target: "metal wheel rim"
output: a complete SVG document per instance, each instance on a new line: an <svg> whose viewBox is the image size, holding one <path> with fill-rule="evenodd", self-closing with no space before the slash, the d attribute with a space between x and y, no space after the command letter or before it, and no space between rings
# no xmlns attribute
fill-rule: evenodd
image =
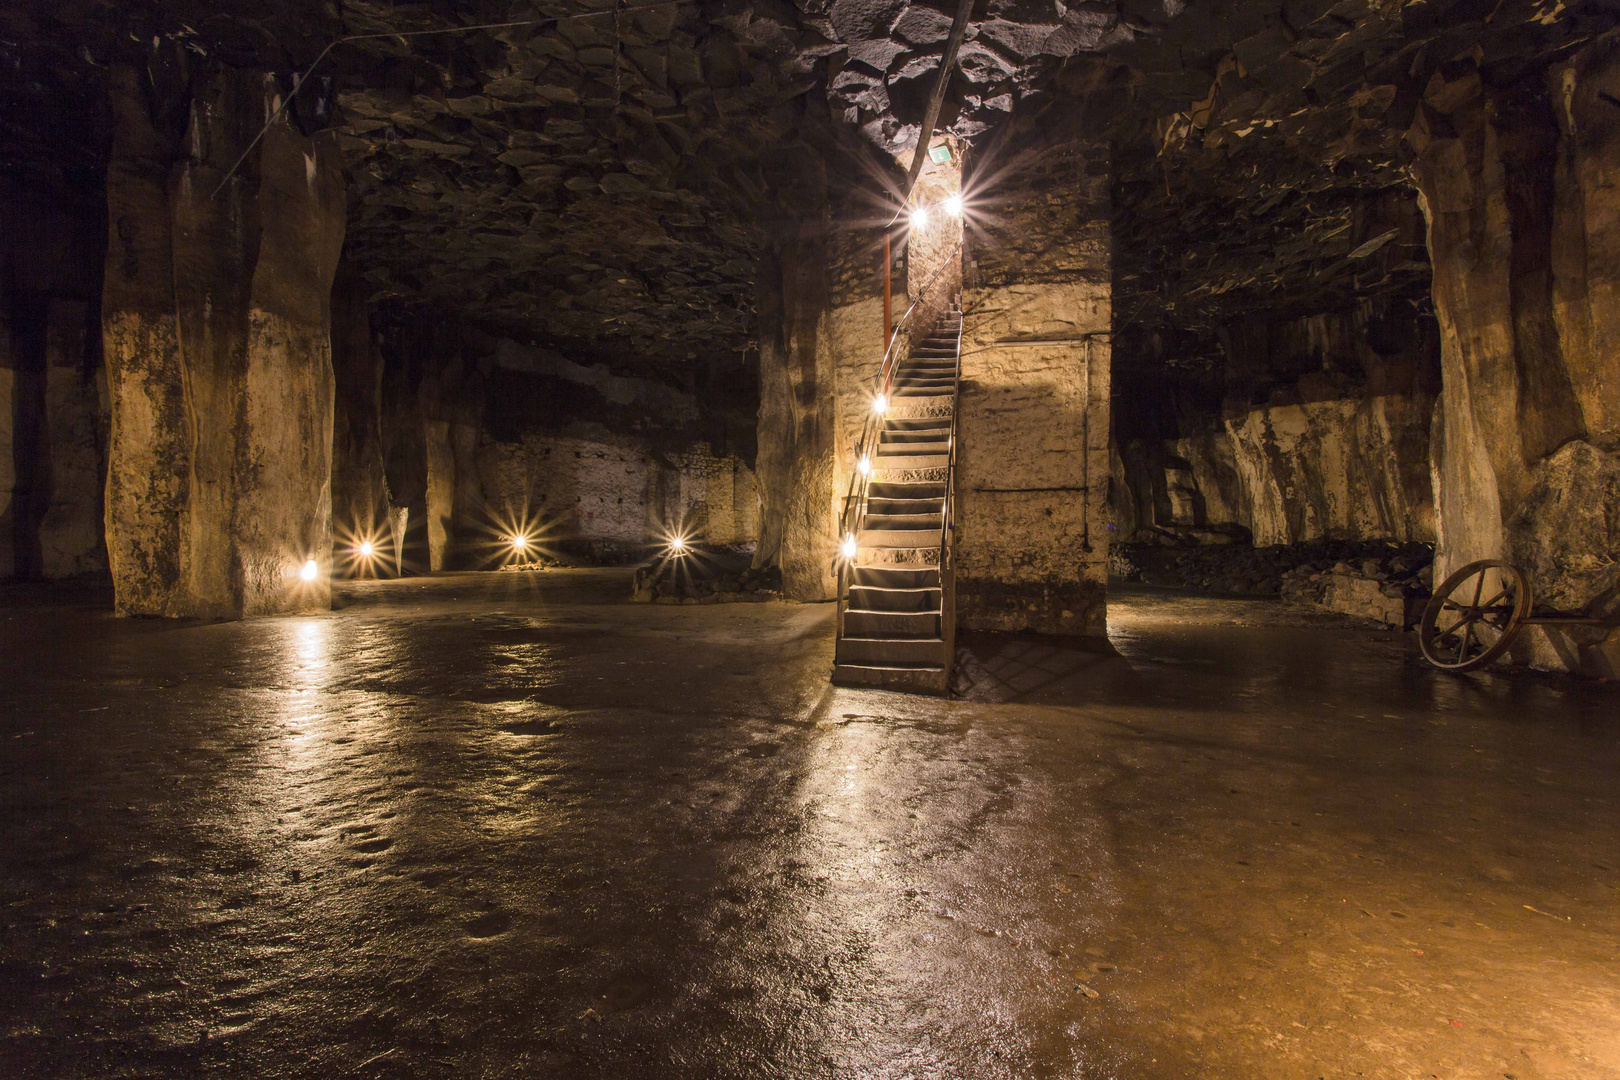
<svg viewBox="0 0 1620 1080"><path fill-rule="evenodd" d="M1533 603L1527 576L1517 567L1502 560L1480 560L1458 569L1443 582L1426 605L1420 627L1420 647L1427 661L1439 669L1458 673L1480 669L1506 653ZM1489 571L1500 572L1500 587L1490 595L1485 592ZM1465 594L1462 600L1453 599L1460 594ZM1495 634L1494 642L1485 635Z"/></svg>

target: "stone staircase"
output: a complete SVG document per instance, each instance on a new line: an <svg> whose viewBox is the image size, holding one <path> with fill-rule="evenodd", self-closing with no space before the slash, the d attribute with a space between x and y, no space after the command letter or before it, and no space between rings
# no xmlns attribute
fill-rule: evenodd
<svg viewBox="0 0 1620 1080"><path fill-rule="evenodd" d="M856 510L855 553L843 570L833 681L838 685L875 687L945 695L948 690L954 646L954 596L947 517L950 513L962 314L953 306L930 334L915 341L908 358L897 367L867 479Z"/></svg>

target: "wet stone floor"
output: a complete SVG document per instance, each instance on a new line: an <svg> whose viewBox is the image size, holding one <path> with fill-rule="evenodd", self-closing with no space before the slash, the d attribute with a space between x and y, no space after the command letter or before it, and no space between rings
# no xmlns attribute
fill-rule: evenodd
<svg viewBox="0 0 1620 1080"><path fill-rule="evenodd" d="M1447 677L1426 669L1403 636L1288 613L1273 603L1125 592L1111 609L1115 656L1039 639L965 636L959 698L949 701L828 687L833 610L827 605L634 606L622 571L551 571L351 585L331 615L213 624L113 620L95 603L15 598L0 610L0 829L0 1074L10 1077L757 1077L1620 1078L1620 707L1613 687L1526 676Z"/></svg>

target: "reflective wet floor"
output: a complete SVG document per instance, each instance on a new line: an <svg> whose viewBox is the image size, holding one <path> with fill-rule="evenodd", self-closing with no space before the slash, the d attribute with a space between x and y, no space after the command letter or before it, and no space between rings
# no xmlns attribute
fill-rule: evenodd
<svg viewBox="0 0 1620 1080"><path fill-rule="evenodd" d="M7 1076L626 1077L1616 1078L1620 1069L1620 698L1612 687L1528 676L1445 677L1426 668L1403 636L1290 613L1273 603L1123 592L1110 610L1115 656L1039 639L965 636L957 701L831 688L832 608L773 603L678 607L629 605L626 572L577 570L350 585L331 615L212 624L112 620L92 599L69 605L15 594L0 612L0 829L0 1072Z"/></svg>

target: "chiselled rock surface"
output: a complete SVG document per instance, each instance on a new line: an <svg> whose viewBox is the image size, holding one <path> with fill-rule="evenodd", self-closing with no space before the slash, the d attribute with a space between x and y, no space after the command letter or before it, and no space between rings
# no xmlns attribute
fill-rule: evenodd
<svg viewBox="0 0 1620 1080"><path fill-rule="evenodd" d="M1609 294L1604 253L1613 242L1613 189L1590 183L1592 163L1620 157L1620 129L1596 105L1620 72L1609 42L1545 72L1545 84L1493 89L1471 64L1435 75L1409 137L1418 156L1415 173L1424 201L1435 268L1434 296L1441 329L1444 387L1434 429L1441 572L1479 558L1519 557L1533 564L1535 589L1568 610L1608 600L1615 582L1615 450L1620 447L1620 419L1612 407L1618 381L1603 343L1620 321L1620 308ZM1536 651L1533 661L1550 667L1577 667L1573 649Z"/></svg>

